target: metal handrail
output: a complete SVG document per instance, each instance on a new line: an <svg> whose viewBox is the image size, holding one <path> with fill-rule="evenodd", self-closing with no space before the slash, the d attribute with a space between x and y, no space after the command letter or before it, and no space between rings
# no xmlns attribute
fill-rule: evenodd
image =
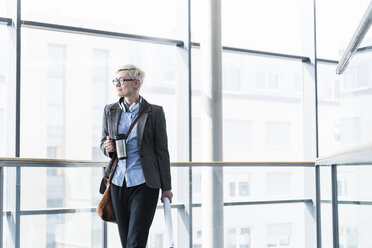
<svg viewBox="0 0 372 248"><path fill-rule="evenodd" d="M54 165L50 167L103 167L107 165L107 161L78 160L52 159L26 158L0 158L0 167L44 167L49 166L52 164ZM206 167L210 166L227 167L313 167L315 162L171 162L171 167Z"/></svg>
<svg viewBox="0 0 372 248"><path fill-rule="evenodd" d="M372 163L372 145L363 145L365 146L361 146L350 149L343 150L341 151L327 156L321 157L315 160L315 164L320 166L341 165L371 165Z"/></svg>

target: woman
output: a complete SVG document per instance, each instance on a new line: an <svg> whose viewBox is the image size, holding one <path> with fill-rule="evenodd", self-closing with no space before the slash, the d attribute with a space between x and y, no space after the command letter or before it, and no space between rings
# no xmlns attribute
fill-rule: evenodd
<svg viewBox="0 0 372 248"><path fill-rule="evenodd" d="M135 120L140 115L138 122L134 126L126 140L127 154L127 159L118 160L111 182L111 196L116 219L118 226L122 247L128 248L141 247L146 248L149 231L155 213L160 188L162 190L161 201L166 197L172 202L170 166L166 129L165 115L162 107L150 104L138 94L144 80L144 72L136 66L126 65L117 70L116 77L113 81L120 98L118 102L105 106L102 129L101 148L105 155L111 158L117 155L114 139L118 134L126 134Z"/></svg>

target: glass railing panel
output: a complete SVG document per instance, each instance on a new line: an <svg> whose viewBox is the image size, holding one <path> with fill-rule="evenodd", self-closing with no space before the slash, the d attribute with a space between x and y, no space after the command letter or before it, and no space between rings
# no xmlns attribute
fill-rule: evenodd
<svg viewBox="0 0 372 248"><path fill-rule="evenodd" d="M86 247L99 248L103 246L103 224L95 212L93 213L59 214L21 216L21 248L36 247Z"/></svg>
<svg viewBox="0 0 372 248"><path fill-rule="evenodd" d="M309 193L313 184L314 174L314 169L310 167L306 168L301 166L296 167L278 166L269 167L243 166L225 166L223 169L223 176L224 184L223 188L224 202L266 201L279 200L287 200L311 198L310 193ZM192 182L193 186L193 203L201 203L202 194L203 167L193 167L193 178Z"/></svg>
<svg viewBox="0 0 372 248"><path fill-rule="evenodd" d="M320 178L321 212L321 229L322 247L332 247L333 243L333 239L332 232L333 234L332 210L332 206L331 202L332 198L332 188L331 171L331 167L320 167Z"/></svg>
<svg viewBox="0 0 372 248"><path fill-rule="evenodd" d="M338 200L339 222L339 237L340 247L372 247L372 242L370 238L370 224L372 221L372 193L369 189L371 188L372 168L371 163L370 165L354 166L338 166L337 169Z"/></svg>
<svg viewBox="0 0 372 248"><path fill-rule="evenodd" d="M307 208L302 202L295 204L250 205L244 206L228 206L224 208L224 247L306 247L305 238L308 234L310 230L306 230L306 220L305 215ZM201 208L193 207L193 248L202 247L202 237L203 233L202 226L202 213Z"/></svg>
<svg viewBox="0 0 372 248"><path fill-rule="evenodd" d="M372 205L367 205L345 204L339 203L338 207L339 215L339 241L340 247L354 247L363 248L372 247L371 233L372 211Z"/></svg>
<svg viewBox="0 0 372 248"><path fill-rule="evenodd" d="M94 168L32 168L21 168L21 210L30 209L66 208L88 208L96 206L101 198L99 191L99 186L103 173L103 169L98 167Z"/></svg>

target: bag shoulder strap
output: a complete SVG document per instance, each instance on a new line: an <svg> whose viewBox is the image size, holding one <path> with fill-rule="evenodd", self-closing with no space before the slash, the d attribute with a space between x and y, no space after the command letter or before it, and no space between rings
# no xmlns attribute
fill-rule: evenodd
<svg viewBox="0 0 372 248"><path fill-rule="evenodd" d="M125 139L127 139L133 128L137 122L142 116L147 109L148 109L150 105L148 102L146 105L141 111L135 120L131 125L126 135L125 134Z"/></svg>

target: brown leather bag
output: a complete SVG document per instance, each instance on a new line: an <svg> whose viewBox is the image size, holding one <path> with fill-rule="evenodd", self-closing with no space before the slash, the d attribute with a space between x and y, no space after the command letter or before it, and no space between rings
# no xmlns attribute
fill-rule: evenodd
<svg viewBox="0 0 372 248"><path fill-rule="evenodd" d="M106 181L106 189L101 200L100 201L96 209L97 214L99 215L101 219L108 222L112 222L116 223L116 220L114 212L111 198L110 185L111 178L113 174L114 169L116 168L117 161L116 154L114 158L112 158L113 162L111 166L109 179L105 179Z"/></svg>
<svg viewBox="0 0 372 248"><path fill-rule="evenodd" d="M112 204L110 189L110 183L108 183L108 185L103 195L103 196L96 209L97 214L101 217L101 219L108 222L112 222L116 223L116 220Z"/></svg>

